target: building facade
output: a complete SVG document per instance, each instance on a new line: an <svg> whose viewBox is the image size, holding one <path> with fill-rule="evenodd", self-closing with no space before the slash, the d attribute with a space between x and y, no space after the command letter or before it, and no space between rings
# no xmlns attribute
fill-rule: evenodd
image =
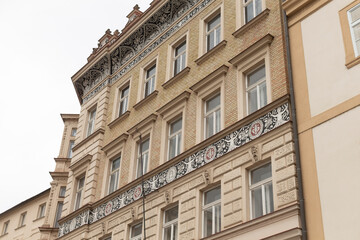
<svg viewBox="0 0 360 240"><path fill-rule="evenodd" d="M288 20L292 68L295 94L301 162L303 177L307 230L309 239L360 239L360 231L357 224L360 213L360 208L358 204L359 192L354 190L360 188L360 178L358 173L360 169L360 144L359 139L360 129L357 123L360 118L360 86L359 77L360 73L359 58L360 1L348 0L335 0L297 1L287 0L283 4Z"/></svg>

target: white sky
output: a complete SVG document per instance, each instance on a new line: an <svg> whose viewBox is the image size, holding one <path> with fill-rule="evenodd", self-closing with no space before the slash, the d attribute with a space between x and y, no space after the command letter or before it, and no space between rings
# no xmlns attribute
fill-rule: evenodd
<svg viewBox="0 0 360 240"><path fill-rule="evenodd" d="M63 129L63 123L59 113L79 113L80 106L70 78L87 62L87 58L97 44L98 39L103 35L108 28L113 32L117 29L121 30L125 25L127 21L126 17L135 4L139 5L141 11L145 11L152 0L138 0L132 1L114 0L0 0L0 141L0 213L33 196L49 188L51 179L48 171L53 171L55 166L54 157L58 157Z"/></svg>

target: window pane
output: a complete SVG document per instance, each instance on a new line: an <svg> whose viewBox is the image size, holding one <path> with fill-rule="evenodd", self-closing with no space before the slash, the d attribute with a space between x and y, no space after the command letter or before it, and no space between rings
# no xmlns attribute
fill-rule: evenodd
<svg viewBox="0 0 360 240"><path fill-rule="evenodd" d="M217 187L205 193L205 197L204 204L206 205L215 201L219 200L221 197L221 192L220 187L221 186Z"/></svg>
<svg viewBox="0 0 360 240"><path fill-rule="evenodd" d="M147 74L146 78L150 78L148 77L155 75L156 69L156 65L155 65L152 67L148 70L147 69Z"/></svg>
<svg viewBox="0 0 360 240"><path fill-rule="evenodd" d="M210 236L212 233L212 221L213 223L212 214L212 210L213 209L209 208L205 210L204 211L204 237Z"/></svg>
<svg viewBox="0 0 360 240"><path fill-rule="evenodd" d="M209 31L217 26L220 22L220 14L218 15L212 19L212 20L208 22L208 31Z"/></svg>
<svg viewBox="0 0 360 240"><path fill-rule="evenodd" d="M261 13L262 9L262 5L260 4L262 4L262 0L255 0L255 14L256 16Z"/></svg>
<svg viewBox="0 0 360 240"><path fill-rule="evenodd" d="M248 75L247 81L248 79L247 87L250 87L251 86L260 80L263 80L261 79L265 78L265 66L263 66L261 67L252 73Z"/></svg>
<svg viewBox="0 0 360 240"><path fill-rule="evenodd" d="M62 202L58 202L56 213L55 222L54 226L57 228L58 226L59 228L58 220L60 219L63 206L63 203Z"/></svg>
<svg viewBox="0 0 360 240"><path fill-rule="evenodd" d="M252 212L252 218L256 218L261 216L263 215L262 200L262 193L261 186L257 188L252 190L251 192L251 196Z"/></svg>
<svg viewBox="0 0 360 240"><path fill-rule="evenodd" d="M84 182L85 178L83 177L79 179L78 185L78 189L79 189L83 188L84 184Z"/></svg>
<svg viewBox="0 0 360 240"><path fill-rule="evenodd" d="M172 240L171 237L171 226L164 228L164 240Z"/></svg>
<svg viewBox="0 0 360 240"><path fill-rule="evenodd" d="M253 8L253 2L249 3L245 8L245 19L246 23L250 21L250 20L254 18L253 11L254 11Z"/></svg>
<svg viewBox="0 0 360 240"><path fill-rule="evenodd" d="M180 63L181 65L180 58L178 58L175 60L174 67L174 75L175 75L181 71L180 69L181 69Z"/></svg>
<svg viewBox="0 0 360 240"><path fill-rule="evenodd" d="M142 233L142 223L141 223L139 224L138 224L132 227L131 236L131 237L135 237L141 235Z"/></svg>
<svg viewBox="0 0 360 240"><path fill-rule="evenodd" d="M256 87L248 91L248 113L250 114L254 112L258 109L257 102L257 92Z"/></svg>
<svg viewBox="0 0 360 240"><path fill-rule="evenodd" d="M358 24L353 27L355 40L359 40L360 38L360 21Z"/></svg>
<svg viewBox="0 0 360 240"><path fill-rule="evenodd" d="M266 86L266 82L264 82L259 85L260 103L260 108L266 105L267 103L267 95Z"/></svg>
<svg viewBox="0 0 360 240"><path fill-rule="evenodd" d="M214 128L213 130L214 122L213 124L214 120L214 115L212 114L207 117L206 118L206 138L210 137L210 136L214 135Z"/></svg>
<svg viewBox="0 0 360 240"><path fill-rule="evenodd" d="M177 228L177 224L174 224L174 225L173 229L174 227L173 240L177 240L178 231Z"/></svg>
<svg viewBox="0 0 360 240"><path fill-rule="evenodd" d="M251 174L251 184L254 184L261 181L271 177L272 175L271 164L269 163L252 171Z"/></svg>
<svg viewBox="0 0 360 240"><path fill-rule="evenodd" d="M221 27L219 26L216 30L216 38L215 45L217 45L220 41L220 39Z"/></svg>
<svg viewBox="0 0 360 240"><path fill-rule="evenodd" d="M220 96L219 94L217 95L211 99L207 101L206 102L206 112L209 112L214 109L220 105Z"/></svg>
<svg viewBox="0 0 360 240"><path fill-rule="evenodd" d="M169 141L169 159L170 159L176 156L176 136L172 137Z"/></svg>
<svg viewBox="0 0 360 240"><path fill-rule="evenodd" d="M166 211L165 212L165 223L172 221L178 218L178 206L174 207Z"/></svg>
<svg viewBox="0 0 360 240"><path fill-rule="evenodd" d="M266 213L270 213L274 211L273 196L273 194L272 181L264 186L265 194L265 201Z"/></svg>
<svg viewBox="0 0 360 240"><path fill-rule="evenodd" d="M218 110L214 113L216 114L215 130L214 134L220 131L220 110Z"/></svg>
<svg viewBox="0 0 360 240"><path fill-rule="evenodd" d="M350 12L351 20L352 22L350 23L352 23L360 19L360 6L359 6L355 8Z"/></svg>
<svg viewBox="0 0 360 240"><path fill-rule="evenodd" d="M215 231L214 233L220 232L221 226L221 205L219 204L220 205L216 205L215 208Z"/></svg>
<svg viewBox="0 0 360 240"><path fill-rule="evenodd" d="M182 44L178 46L175 50L175 56L177 56L181 53L186 50L186 42L183 42Z"/></svg>
<svg viewBox="0 0 360 240"><path fill-rule="evenodd" d="M181 130L182 126L182 118L180 118L180 119L174 122L170 125L170 134L172 134L180 130Z"/></svg>
<svg viewBox="0 0 360 240"><path fill-rule="evenodd" d="M67 187L63 186L61 188L60 186L59 197L65 197L66 188Z"/></svg>
<svg viewBox="0 0 360 240"><path fill-rule="evenodd" d="M210 32L212 33L208 34L207 39L207 49L208 51L214 47L215 45L214 39L215 35L214 37L215 33L214 32Z"/></svg>
<svg viewBox="0 0 360 240"><path fill-rule="evenodd" d="M177 145L177 150L176 155L180 154L181 146L181 133L180 133L176 136L178 136Z"/></svg>
<svg viewBox="0 0 360 240"><path fill-rule="evenodd" d="M76 136L77 129L75 128L73 128L71 132L71 136Z"/></svg>
<svg viewBox="0 0 360 240"><path fill-rule="evenodd" d="M113 171L119 168L120 164L120 158L118 158L112 161L112 167L111 171Z"/></svg>

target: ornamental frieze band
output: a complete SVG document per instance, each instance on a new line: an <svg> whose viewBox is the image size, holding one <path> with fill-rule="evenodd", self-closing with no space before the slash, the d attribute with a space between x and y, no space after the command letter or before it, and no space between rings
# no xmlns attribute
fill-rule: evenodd
<svg viewBox="0 0 360 240"><path fill-rule="evenodd" d="M75 84L77 91L83 102L86 102L107 85L111 84L117 80L139 62L181 28L184 24L188 22L195 16L205 7L214 0L204 0L189 12L187 11L201 1L199 0L170 0L157 12L144 23L138 30L133 33L118 46L114 51L110 53L110 61L106 55L81 77ZM122 68L122 70L112 77L106 80L100 85L93 89L93 87L110 75ZM182 19L175 25L171 27L170 26L182 17ZM151 42L150 46L146 46ZM134 59L132 58L137 55Z"/></svg>
<svg viewBox="0 0 360 240"><path fill-rule="evenodd" d="M289 103L284 103L259 118L244 126L234 131L206 147L189 156L165 170L145 180L142 187L142 183L126 191L121 193L109 201L93 209L85 211L60 225L58 236L60 237L65 235L84 225L94 223L110 214L119 210L141 198L143 194L147 195L176 180L211 162L220 157L269 132L290 121Z"/></svg>

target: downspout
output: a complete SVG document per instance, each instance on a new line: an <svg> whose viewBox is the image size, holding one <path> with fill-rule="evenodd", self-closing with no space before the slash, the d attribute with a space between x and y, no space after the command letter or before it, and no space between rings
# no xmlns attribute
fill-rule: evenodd
<svg viewBox="0 0 360 240"><path fill-rule="evenodd" d="M285 39L286 49L286 54L287 66L289 82L290 100L292 120L293 133L296 161L296 172L298 180L298 191L300 210L300 217L302 229L302 239L307 240L307 231L305 213L304 198L303 191L302 174L300 156L299 146L298 129L297 124L296 109L294 92L294 88L292 70L291 58L288 27L287 17L285 11L283 11L283 19Z"/></svg>

